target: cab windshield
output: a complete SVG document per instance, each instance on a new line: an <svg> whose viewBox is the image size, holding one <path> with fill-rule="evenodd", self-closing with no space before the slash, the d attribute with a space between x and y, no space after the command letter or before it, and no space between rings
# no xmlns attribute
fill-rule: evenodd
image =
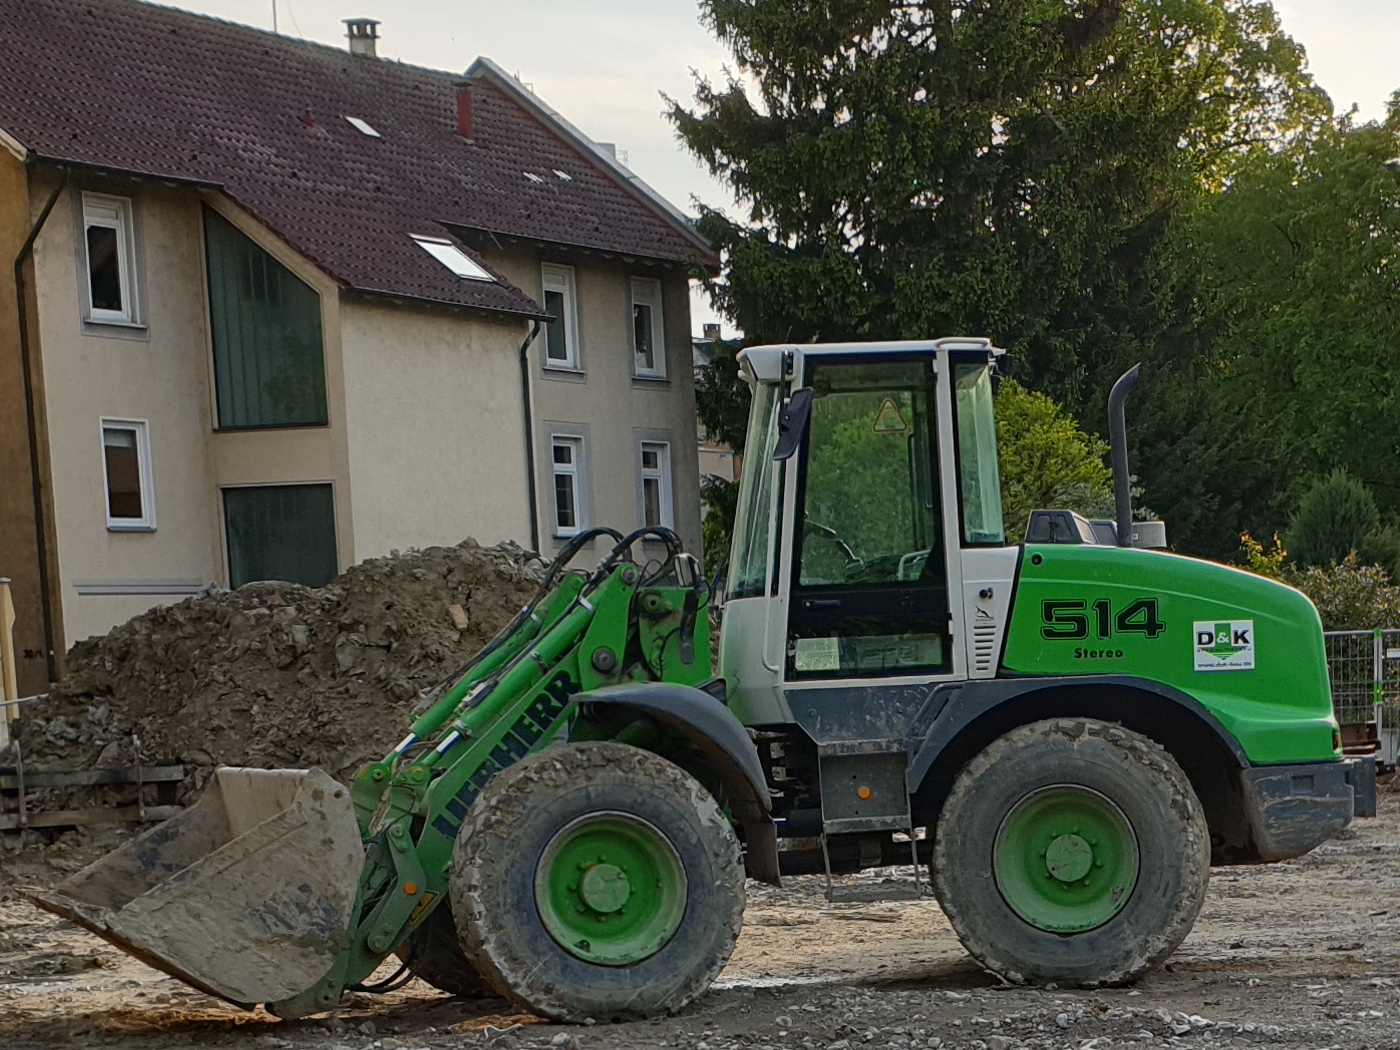
<svg viewBox="0 0 1400 1050"><path fill-rule="evenodd" d="M772 513L775 468L773 455L778 435L776 413L778 386L772 383L755 384L750 412L731 552L727 599L763 596L769 559L770 518Z"/></svg>

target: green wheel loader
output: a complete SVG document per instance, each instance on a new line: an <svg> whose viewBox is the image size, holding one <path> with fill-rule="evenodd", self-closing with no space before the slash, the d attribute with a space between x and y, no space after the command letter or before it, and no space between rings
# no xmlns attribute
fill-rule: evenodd
<svg viewBox="0 0 1400 1050"><path fill-rule="evenodd" d="M1295 858L1336 833L1374 796L1374 769L1344 759L1332 711L1319 616L1305 597L1289 587L1227 567L1131 545L1154 530L1131 522L1120 381L1112 414L1119 520L1092 524L1063 511L1039 516L1030 532L1052 542L1007 543L1001 510L992 406L1006 355L981 339L750 348L740 356L753 401L722 623L718 677L712 677L709 647L711 588L670 531L589 529L563 548L532 602L462 671L436 691L393 753L364 767L348 790L318 770L220 769L197 804L34 900L209 993L291 1018L335 1008L346 991L387 991L415 976L456 995L495 991L548 1018L612 1020L676 1011L705 991L728 959L742 922L745 876L775 883L786 873L837 873L898 864L928 865L932 889L970 954L1007 980L1092 986L1133 980L1166 958L1188 933L1203 900L1209 866ZM569 568L592 547L608 550L594 570ZM372 980L392 955L400 973Z"/></svg>

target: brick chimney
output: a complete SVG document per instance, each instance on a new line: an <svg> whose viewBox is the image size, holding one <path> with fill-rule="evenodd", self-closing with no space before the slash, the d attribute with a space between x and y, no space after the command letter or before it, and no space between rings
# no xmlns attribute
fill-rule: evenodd
<svg viewBox="0 0 1400 1050"><path fill-rule="evenodd" d="M455 82L456 94L457 134L462 138L470 141L473 137L473 103L472 84L468 79Z"/></svg>
<svg viewBox="0 0 1400 1050"><path fill-rule="evenodd" d="M349 51L353 55L373 58L377 57L377 46L379 21L365 18L342 20L347 28L347 36L349 43Z"/></svg>

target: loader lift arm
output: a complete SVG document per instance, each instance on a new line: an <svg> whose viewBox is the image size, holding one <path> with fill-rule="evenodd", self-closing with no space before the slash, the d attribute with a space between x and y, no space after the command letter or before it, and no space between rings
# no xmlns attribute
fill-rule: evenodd
<svg viewBox="0 0 1400 1050"><path fill-rule="evenodd" d="M383 758L360 769L349 792L320 770L219 769L197 804L51 889L25 891L36 904L78 923L159 969L239 1006L264 1005L277 1016L293 1018L334 1008L346 990L384 992L400 985L399 976L365 984L391 952L428 983L442 984L420 968L425 943L456 985L481 985L477 965L464 952L457 907L433 916L458 891L465 847L498 842L491 881L500 886L515 875L518 828L535 814L526 812L494 839L480 831L478 793L520 801L529 787L492 780L504 771L545 780L569 763L578 784L563 778L569 805L601 789L612 801L576 812L565 830L534 829L565 851L592 841L589 865L601 868L580 897L572 860L538 869L575 896L590 925L586 938L557 914L548 937L565 964L590 965L589 941L612 937L611 957L635 956L629 938L643 919L647 965L673 978L678 966L694 969L683 992L670 979L652 981L655 1001L630 993L623 1008L639 1015L681 1004L705 989L732 947L744 896L734 819L769 856L764 869L776 874L776 842L756 751L734 714L697 686L711 677L707 586L671 530L645 527L630 534L595 528L572 538L551 564L535 596L475 658L431 692L409 733ZM625 867L592 859L609 851L638 856L637 906L621 910L629 890ZM600 538L612 546L592 572L569 567L574 557ZM689 893L700 914L731 913L727 926L691 922L677 934ZM530 1007L562 1016L601 1014L595 1004L552 1005L543 999ZM538 887L524 886L496 910L503 914L522 900L534 919ZM464 820L474 821L475 832L459 836ZM554 759L539 752L560 742Z"/></svg>
<svg viewBox="0 0 1400 1050"><path fill-rule="evenodd" d="M444 901L456 836L474 798L493 776L560 736L576 715L579 696L599 689L647 683L696 686L710 677L706 582L674 533L664 529L643 529L626 536L607 529L592 529L575 537L552 563L535 598L466 666L449 679L390 755L361 769L350 792L366 849L352 921L328 971L311 989L267 1007L287 1019L334 1007L345 989L386 990L393 982L368 987L361 983ZM592 574L566 568L570 561L590 542L604 536L615 544ZM633 557L632 548L648 538L665 544L665 558L643 567Z"/></svg>

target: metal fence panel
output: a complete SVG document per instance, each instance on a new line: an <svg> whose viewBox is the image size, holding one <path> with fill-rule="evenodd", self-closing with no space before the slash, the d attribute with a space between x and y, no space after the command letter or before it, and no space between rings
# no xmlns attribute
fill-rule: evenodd
<svg viewBox="0 0 1400 1050"><path fill-rule="evenodd" d="M1397 758L1397 744L1400 740L1400 629L1378 629L1370 631L1325 632L1325 640L1329 675L1335 716L1343 726L1366 727L1368 738L1379 744L1379 760L1394 768ZM1354 733L1343 733L1355 740Z"/></svg>
<svg viewBox="0 0 1400 1050"><path fill-rule="evenodd" d="M1396 764L1400 741L1400 629L1388 629L1378 632L1378 663L1380 670L1378 722L1378 732L1381 743L1381 760L1393 768Z"/></svg>
<svg viewBox="0 0 1400 1050"><path fill-rule="evenodd" d="M1338 721L1344 724L1362 724L1376 722L1380 671L1377 658L1378 634L1369 630L1368 631L1327 632L1325 636L1327 659L1334 708Z"/></svg>

